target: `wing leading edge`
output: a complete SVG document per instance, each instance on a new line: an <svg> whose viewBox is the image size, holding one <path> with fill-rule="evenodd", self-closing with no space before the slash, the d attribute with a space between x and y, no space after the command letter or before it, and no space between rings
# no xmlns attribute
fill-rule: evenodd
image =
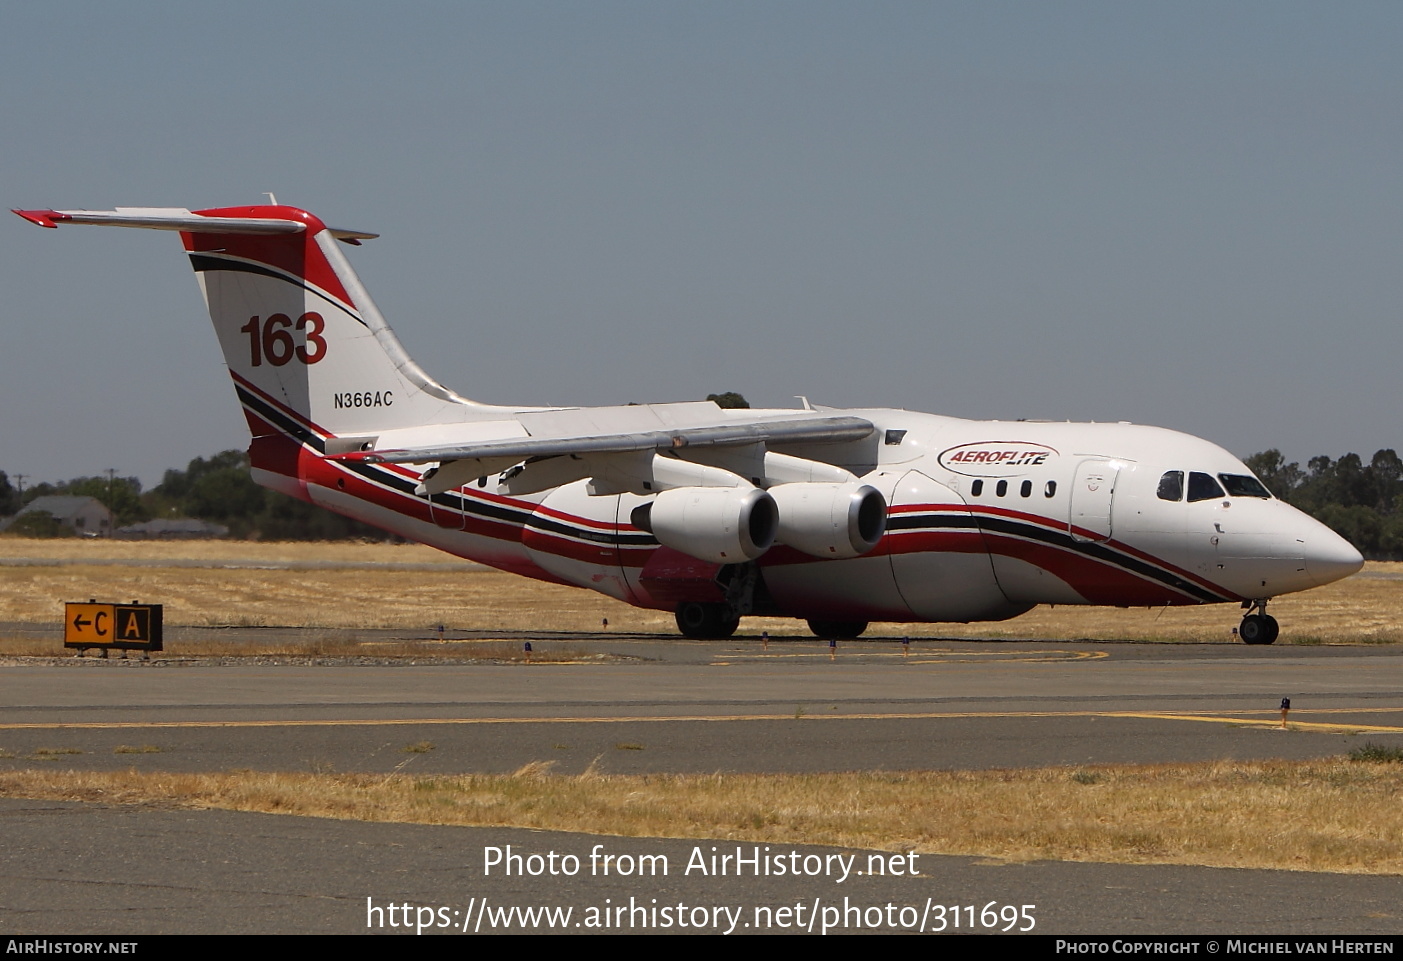
<svg viewBox="0 0 1403 961"><path fill-rule="evenodd" d="M784 457L766 450L773 445L844 443L865 440L876 428L863 417L843 416L782 417L734 423L697 423L603 433L581 433L577 435L517 436L459 444L345 451L326 455L328 460L374 464L437 464L423 475L420 493L440 493L483 476L514 468L507 486L514 494L544 489L584 477L594 477L597 492L632 490L640 493L678 485L725 486L754 483L763 475L779 480L852 479L850 473L830 465Z"/></svg>
<svg viewBox="0 0 1403 961"><path fill-rule="evenodd" d="M411 449L360 451L329 455L331 460L357 460L370 463L409 463L448 462L466 459L483 460L509 459L513 463L524 459L572 454L599 454L673 450L690 447L735 446L763 443L834 443L865 439L875 428L871 422L858 417L835 416L830 417L677 428L651 431L572 437L532 437L454 446Z"/></svg>

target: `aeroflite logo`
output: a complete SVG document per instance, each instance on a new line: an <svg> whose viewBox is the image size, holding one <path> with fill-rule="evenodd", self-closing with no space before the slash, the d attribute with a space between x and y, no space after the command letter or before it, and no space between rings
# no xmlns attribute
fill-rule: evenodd
<svg viewBox="0 0 1403 961"><path fill-rule="evenodd" d="M939 463L948 470L971 476L1012 476L1026 473L1031 469L1047 464L1058 454L1055 449L1043 445L1012 441L989 441L961 445L948 449L940 454Z"/></svg>

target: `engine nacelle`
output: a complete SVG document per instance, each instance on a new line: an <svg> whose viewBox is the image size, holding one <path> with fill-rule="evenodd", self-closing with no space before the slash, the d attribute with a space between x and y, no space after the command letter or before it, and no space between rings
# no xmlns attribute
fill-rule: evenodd
<svg viewBox="0 0 1403 961"><path fill-rule="evenodd" d="M886 529L887 502L881 493L870 485L854 483L843 484L791 483L771 487L768 492L775 501L779 514L778 541L808 554L824 558L852 558L868 553L878 544Z"/></svg>
<svg viewBox="0 0 1403 961"><path fill-rule="evenodd" d="M778 512L774 501L767 492L754 487L681 487L660 492L650 505L644 505L633 512L632 521L635 526L651 531L660 543L693 557L720 564L742 563L760 556L774 543L778 527Z"/></svg>

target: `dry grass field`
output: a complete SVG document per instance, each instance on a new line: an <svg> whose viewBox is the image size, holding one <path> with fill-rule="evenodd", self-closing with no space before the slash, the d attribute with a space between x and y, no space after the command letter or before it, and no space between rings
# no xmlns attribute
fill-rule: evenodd
<svg viewBox="0 0 1403 961"><path fill-rule="evenodd" d="M750 775L550 776L548 764L530 764L514 775L437 777L306 774L17 771L0 773L0 796L224 809L378 821L523 827L622 836L704 838L988 857L1012 861L1044 859L1390 874L1403 873L1403 807L1395 802L1403 783L1403 764L1343 760L1065 768L1013 771Z"/></svg>
<svg viewBox="0 0 1403 961"><path fill-rule="evenodd" d="M153 543L0 538L0 558L28 560L25 566L0 566L0 621L58 625L65 601L90 599L163 603L167 626L307 627L340 631L381 627L425 633L442 624L459 631L594 631L606 617L613 631L675 634L671 614L637 609L586 590L563 587L487 570L405 570L404 566L449 564L457 559L422 545L278 543L201 541ZM1096 608L1042 607L1011 621L992 624L876 624L868 636L1029 638L1228 643L1241 614L1229 604L1209 607L1123 610ZM1274 600L1270 610L1283 624L1281 643L1403 643L1403 563L1369 563L1361 574L1335 585ZM801 622L777 619L746 619L742 629L752 634L808 636ZM222 564L338 564L330 569L263 569Z"/></svg>
<svg viewBox="0 0 1403 961"><path fill-rule="evenodd" d="M125 541L101 538L91 539L69 538L35 539L0 536L0 557L79 563L85 560L155 562L201 561L210 563L259 561L284 563L307 562L355 563L371 565L385 562L431 564L455 561L455 557L425 545L351 541L339 542L273 542L226 540Z"/></svg>

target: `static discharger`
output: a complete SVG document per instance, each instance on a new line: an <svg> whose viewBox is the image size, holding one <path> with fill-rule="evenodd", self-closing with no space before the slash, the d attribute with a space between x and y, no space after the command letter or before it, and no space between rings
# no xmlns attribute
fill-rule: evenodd
<svg viewBox="0 0 1403 961"><path fill-rule="evenodd" d="M65 647L78 649L80 657L86 649L99 649L105 658L110 649L150 652L163 650L163 606L158 604L144 604L134 601L128 604L101 603L92 598L87 603L73 602L65 603Z"/></svg>

